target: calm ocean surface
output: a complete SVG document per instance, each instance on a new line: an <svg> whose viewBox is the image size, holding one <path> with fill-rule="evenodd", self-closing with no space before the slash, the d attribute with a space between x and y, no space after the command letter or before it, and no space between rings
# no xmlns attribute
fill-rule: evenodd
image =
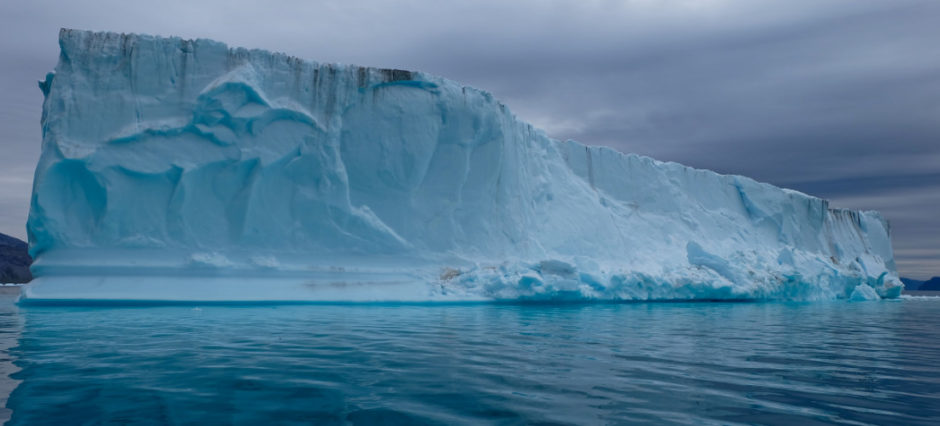
<svg viewBox="0 0 940 426"><path fill-rule="evenodd" d="M750 423L773 424L940 424L940 298L875 302L789 303L673 303L554 305L356 305L109 307L17 307L8 295L0 303L0 398L6 396L8 424L491 424Z"/></svg>

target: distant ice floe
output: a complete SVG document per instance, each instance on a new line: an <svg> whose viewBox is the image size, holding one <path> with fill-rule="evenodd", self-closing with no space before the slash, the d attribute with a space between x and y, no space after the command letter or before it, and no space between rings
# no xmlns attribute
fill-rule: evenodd
<svg viewBox="0 0 940 426"><path fill-rule="evenodd" d="M940 301L940 294L934 295L915 295L903 294L898 297L903 300L920 301Z"/></svg>

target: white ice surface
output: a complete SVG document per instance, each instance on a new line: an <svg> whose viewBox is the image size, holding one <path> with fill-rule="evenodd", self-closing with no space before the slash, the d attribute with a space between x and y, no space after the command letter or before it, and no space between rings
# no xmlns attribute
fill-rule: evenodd
<svg viewBox="0 0 940 426"><path fill-rule="evenodd" d="M549 137L520 120L486 92L423 73L309 62L281 54L235 48L213 41L63 30L60 35L61 54L57 69L43 81L43 151L37 170L28 227L36 281L24 294L33 299L220 300L473 300L848 299L864 283L879 297L897 297L902 287L896 275L887 222L877 213L829 209L827 201L754 181Z"/></svg>
<svg viewBox="0 0 940 426"><path fill-rule="evenodd" d="M862 301L879 300L880 298L875 289L866 284L861 284L856 286L850 296L850 300L855 301Z"/></svg>

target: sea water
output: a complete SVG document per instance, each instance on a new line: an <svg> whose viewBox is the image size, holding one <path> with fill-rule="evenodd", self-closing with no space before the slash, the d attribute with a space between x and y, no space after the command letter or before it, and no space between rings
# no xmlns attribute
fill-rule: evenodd
<svg viewBox="0 0 940 426"><path fill-rule="evenodd" d="M1 389L10 392L6 405L10 424L617 424L621 423L764 424L937 424L940 412L940 299L919 298L874 302L788 303L720 303L377 305L219 305L55 307L15 306L9 296L0 310Z"/></svg>

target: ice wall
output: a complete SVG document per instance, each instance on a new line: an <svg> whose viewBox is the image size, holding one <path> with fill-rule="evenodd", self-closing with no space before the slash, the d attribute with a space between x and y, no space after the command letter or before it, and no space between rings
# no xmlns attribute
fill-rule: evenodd
<svg viewBox="0 0 940 426"><path fill-rule="evenodd" d="M25 296L34 299L285 300L686 299L849 299L861 283L873 288L881 298L899 294L887 222L878 213L832 210L824 200L736 176L727 176L599 147L556 141L519 120L490 94L424 73L309 62L277 53L233 48L215 41L61 30L59 65L39 84L44 93L42 155L37 168L28 227L36 281Z"/></svg>

